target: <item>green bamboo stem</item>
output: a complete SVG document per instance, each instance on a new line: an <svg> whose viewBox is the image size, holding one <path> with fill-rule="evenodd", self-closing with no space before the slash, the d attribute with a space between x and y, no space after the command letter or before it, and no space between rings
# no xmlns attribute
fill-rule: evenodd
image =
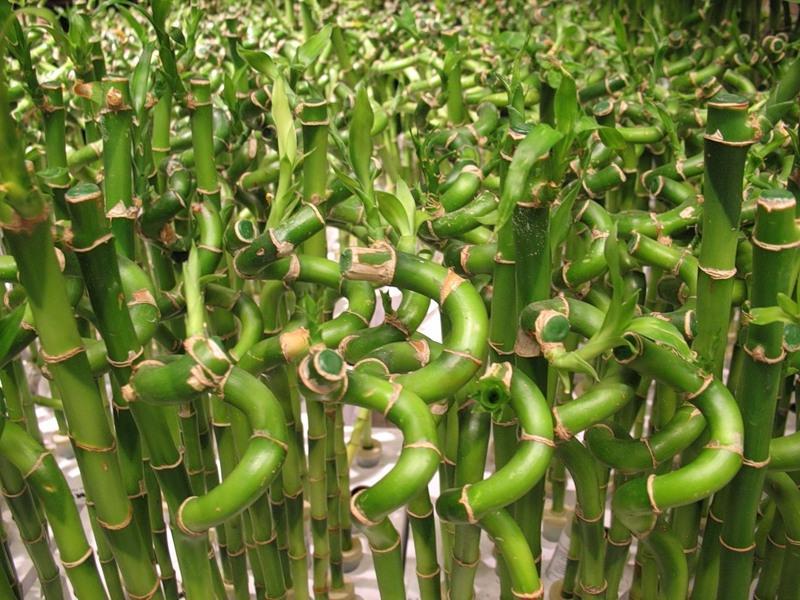
<svg viewBox="0 0 800 600"><path fill-rule="evenodd" d="M351 502L352 516L363 526L371 547L382 598L405 598L405 590L390 582L401 581L403 576L399 544L399 537L387 517L392 510L406 503L422 489L433 475L440 459L440 453L436 445L436 432L433 418L422 401L399 384L386 382L375 377L354 371L346 374L344 360L332 350L319 350L308 355L299 366L299 377L307 392L322 400L336 399L384 412L388 419L399 426L404 436L404 449L391 471L372 487L353 496Z"/></svg>
<svg viewBox="0 0 800 600"><path fill-rule="evenodd" d="M518 436L520 443L511 458L489 478L458 488L447 490L442 493L436 503L437 512L443 520L471 524L482 524L483 515L489 514L493 520L491 527L496 526L496 519L503 521L508 517L502 507L523 497L544 475L553 450L551 417L545 400L533 382L523 373L506 363L496 363L488 372L482 400L496 406L509 400L519 422L520 430ZM507 564L512 583L519 586L517 571L529 569L533 571L534 590L526 590L516 587L517 591L535 592L540 588L534 560L527 542L523 542L528 554L523 553L521 561L530 556L530 564ZM522 549L517 549L514 554L503 552L504 560L508 561ZM495 529L486 528L488 534L496 539ZM523 536L519 529L516 535Z"/></svg>
<svg viewBox="0 0 800 600"><path fill-rule="evenodd" d="M581 537L580 570L578 584L580 598L604 598L607 587L604 570L605 552L605 544L603 523L604 511L604 500L597 477L597 471L593 460L587 449L578 440L572 439L568 441L561 441L556 448L556 452L570 473L575 483L577 500L575 511L575 518L578 524L577 532Z"/></svg>
<svg viewBox="0 0 800 600"><path fill-rule="evenodd" d="M288 522L288 557L291 562L292 584L293 595L297 598L308 598L307 570L308 566L303 519L303 505L304 501L303 486L303 464L305 460L295 432L296 426L291 397L294 392L291 388L287 369L278 369L267 374L267 383L280 401L289 432L287 457L281 471L281 478Z"/></svg>
<svg viewBox="0 0 800 600"><path fill-rule="evenodd" d="M487 453L490 429L490 414L473 410L473 403L468 400L459 409L459 451L456 463L454 486L467 486L482 480ZM470 599L474 597L474 580L480 559L479 546L481 531L475 524L457 524L455 528L455 536L453 548L453 560L449 586L449 593L451 597Z"/></svg>
<svg viewBox="0 0 800 600"><path fill-rule="evenodd" d="M194 152L195 170L197 181L197 193L202 200L208 200L215 209L220 209L220 192L217 176L214 147L214 127L212 115L211 83L206 79L197 78L190 80L191 93L186 100L192 116L191 120L192 132L192 147Z"/></svg>
<svg viewBox="0 0 800 600"><path fill-rule="evenodd" d="M104 195L106 210L111 220L111 227L118 253L132 259L135 255L134 228L135 210L133 206L132 128L133 114L127 78L106 78L103 83L106 87L104 106L102 110L103 138Z"/></svg>
<svg viewBox="0 0 800 600"><path fill-rule="evenodd" d="M4 527L0 527L0 540L2 543L2 556L0 556L1 565L0 566L0 589L5 597L21 600L23 596L23 590L22 583L19 579L12 557L8 541L7 534Z"/></svg>
<svg viewBox="0 0 800 600"><path fill-rule="evenodd" d="M736 391L746 425L744 443L743 467L730 485L730 503L727 508L721 536L720 593L733 598L746 597L751 578L754 544L753 532L756 520L756 513L766 472L764 467L769 458L769 443L782 373L780 362L783 356L783 325L779 323L764 325L752 323L748 326L743 348L745 353L742 375ZM773 192L764 192L758 202L756 221L752 236L753 244L753 268L750 307L755 308L774 305L778 294L788 294L795 284L797 247L800 242L800 236L795 223L795 199L790 193L777 190Z"/></svg>
<svg viewBox="0 0 800 600"><path fill-rule="evenodd" d="M785 533L782 518L777 514L768 535L764 560L764 566L759 575L758 582L755 590L754 597L759 599L776 597L781 577L786 546Z"/></svg>
<svg viewBox="0 0 800 600"><path fill-rule="evenodd" d="M95 562L92 548L88 545L71 492L53 457L48 453L23 430L13 423L6 423L0 435L0 453L19 470L24 481L30 485L42 504L59 550L61 561L75 593L81 597L92 599L107 597Z"/></svg>
<svg viewBox="0 0 800 600"><path fill-rule="evenodd" d="M771 472L765 478L765 490L775 502L781 515L785 531L784 537L786 545L784 554L780 584L777 593L778 598L789 598L797 592L794 586L794 578L800 559L800 547L797 543L797 537L800 537L800 519L798 519L798 508L800 501L800 493L795 482L786 474Z"/></svg>
<svg viewBox="0 0 800 600"><path fill-rule="evenodd" d="M328 591L328 576L330 557L330 551L327 522L327 481L325 477L325 438L327 434L327 424L324 417L324 406L312 399L306 399L306 409L308 416L308 472L309 498L311 509L311 531L314 545L313 556L313 569L314 579L313 590L315 598L326 598Z"/></svg>
<svg viewBox="0 0 800 600"><path fill-rule="evenodd" d="M438 402L460 389L477 371L486 347L486 315L480 297L472 286L451 271L424 259L395 251L380 243L372 248L348 249L343 252L340 264L345 278L362 280L395 285L439 301L451 327L443 342L443 351L439 357L415 372L399 376L396 381L429 403ZM429 381L439 381L439 386L430 386Z"/></svg>
<svg viewBox="0 0 800 600"><path fill-rule="evenodd" d="M50 551L47 531L45 530L37 501L19 471L5 458L0 463L0 485L13 519L18 529L20 537L37 573L43 595L48 600L58 600L64 597L60 571Z"/></svg>
<svg viewBox="0 0 800 600"><path fill-rule="evenodd" d="M21 279L30 299L42 346L51 363L49 367L61 391L68 420L77 449L76 454L84 476L87 491L96 504L99 522L104 523L110 543L120 566L127 587L131 592L145 594L158 587L154 566L147 559L148 553L132 520L133 509L125 494L117 461L114 440L102 410L102 402L92 379L60 272L46 221L47 210L36 193L32 192L23 167L12 158L2 165L4 179L18 184L16 198L6 198L17 207L14 217L7 213L5 225L7 242L16 259ZM7 115L3 111L3 133L13 149L15 143Z"/></svg>
<svg viewBox="0 0 800 600"><path fill-rule="evenodd" d="M116 254L102 210L102 200L98 187L91 185L84 185L73 188L67 195L67 205L75 224L81 228L71 242L76 250L88 283L91 300L99 321L101 332L105 337L107 358L112 366L115 377L119 384L126 385L132 372L132 367L141 359L142 347L127 305L120 305L118 299L122 294L123 284L119 270L109 267L117 262ZM180 478L179 472L183 470L179 454L165 425L162 409L139 404L130 407L122 394L122 409L131 413L138 423L139 430L144 432L151 455L151 463L158 474L163 465L169 465L176 470L174 477ZM138 304L155 304L148 282L134 293L132 309ZM185 497L186 491L185 484L164 478L161 485L168 485L172 494ZM202 571L198 570L195 575L198 579L198 586L187 585L187 593L199 593L203 585ZM199 548L197 544L187 544L193 553ZM192 559L200 563L203 559L194 553Z"/></svg>
<svg viewBox="0 0 800 600"><path fill-rule="evenodd" d="M746 121L747 100L737 96L719 94L709 105L709 115L704 144L705 163L703 193L703 239L698 264L697 334L692 347L698 353L701 366L718 377L721 375L727 336L733 278L735 274L735 251L742 200L743 168L749 146L753 143L753 134Z"/></svg>
<svg viewBox="0 0 800 600"><path fill-rule="evenodd" d="M424 489L421 493L410 501L407 507L407 512L413 537L416 560L416 571L421 600L436 600L440 598L442 588L441 571L437 557L436 534L436 524L434 516L434 510L428 490Z"/></svg>
<svg viewBox="0 0 800 600"><path fill-rule="evenodd" d="M337 407L328 405L325 409L326 429L331 433L326 436L325 445L325 456L326 490L328 510L328 534L330 549L330 570L331 590L334 594L344 588L344 579L342 567L341 526L340 509L341 505L339 484L335 452L336 422Z"/></svg>

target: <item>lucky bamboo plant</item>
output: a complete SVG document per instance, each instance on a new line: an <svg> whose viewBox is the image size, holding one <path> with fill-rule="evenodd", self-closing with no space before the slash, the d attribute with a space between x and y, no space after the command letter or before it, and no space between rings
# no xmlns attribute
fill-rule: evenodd
<svg viewBox="0 0 800 600"><path fill-rule="evenodd" d="M800 364L799 141L800 16L793 2L616 2L374 3L355 1L144 3L79 1L58 8L0 0L0 276L5 292L0 310L0 484L3 512L0 597L62 599L355 598L353 570L384 600L493 598L682 599L796 598L800 547L800 443L796 405ZM388 428L400 443L397 453L378 440L377 428ZM371 485L353 487L351 476L371 473ZM31 564L35 584L20 570Z"/></svg>

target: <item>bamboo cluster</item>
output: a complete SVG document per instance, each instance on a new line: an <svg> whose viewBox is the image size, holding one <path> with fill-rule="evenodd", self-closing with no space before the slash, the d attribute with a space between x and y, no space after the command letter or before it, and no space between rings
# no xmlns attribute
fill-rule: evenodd
<svg viewBox="0 0 800 600"><path fill-rule="evenodd" d="M355 599L348 573L367 563L382 599L472 599L481 562L497 571L489 598L544 599L543 540L569 539L564 576L546 592L549 598L678 600L800 598L800 437L796 405L800 364L799 164L800 17L793 2L768 1L379 3L360 1L144 3L80 1L58 9L0 0L0 276L5 292L0 313L0 491L16 532L1 531L0 598L28 598L8 538L22 540L44 599ZM375 416L403 438L399 454L386 453L371 433ZM82 492L77 497L54 451L55 438L76 459ZM382 461L388 467L371 487L351 489L351 467L369 471ZM46 417L58 421L59 436L41 431ZM493 542L493 557L480 552L483 535ZM395 527L403 510L411 533ZM417 582L404 577L412 560ZM429 337L431 320L443 335Z"/></svg>

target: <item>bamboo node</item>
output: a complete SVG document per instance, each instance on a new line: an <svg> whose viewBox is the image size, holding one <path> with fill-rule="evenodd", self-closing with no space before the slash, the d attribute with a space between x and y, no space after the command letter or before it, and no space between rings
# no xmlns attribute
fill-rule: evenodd
<svg viewBox="0 0 800 600"><path fill-rule="evenodd" d="M68 561L61 558L61 562L62 566L66 569L72 569L76 568L80 566L85 562L93 555L93 551L91 547L88 547L86 551L82 556L77 559L73 561Z"/></svg>
<svg viewBox="0 0 800 600"><path fill-rule="evenodd" d="M654 483L656 478L656 474L651 474L647 477L646 484L646 489L649 502L652 510L654 514L658 515L662 512L657 503L655 498L654 491Z"/></svg>
<svg viewBox="0 0 800 600"><path fill-rule="evenodd" d="M606 580L604 579L603 583L599 586L586 585L581 581L579 585L581 589L585 594L594 595L598 595L602 594L607 590L608 584Z"/></svg>
<svg viewBox="0 0 800 600"><path fill-rule="evenodd" d="M84 346L80 345L57 354L50 354L43 348L40 349L40 354L45 363L50 364L57 364L68 360L85 351Z"/></svg>
<svg viewBox="0 0 800 600"><path fill-rule="evenodd" d="M417 577L421 579L431 579L436 578L440 576L441 571L438 564L433 572L429 573L423 573L416 569L415 570Z"/></svg>
<svg viewBox="0 0 800 600"><path fill-rule="evenodd" d="M373 554L384 554L389 553L395 550L399 545L401 541L399 535L394 542L389 547L385 548L377 548L370 543L370 548Z"/></svg>
<svg viewBox="0 0 800 600"><path fill-rule="evenodd" d="M324 226L326 222L317 205L313 202L309 202L303 201L301 205L308 207L314 214L319 223Z"/></svg>
<svg viewBox="0 0 800 600"><path fill-rule="evenodd" d="M401 384L394 382L391 383L392 391L383 412L383 416L387 417L390 412L395 404L399 399L403 391L403 387Z"/></svg>
<svg viewBox="0 0 800 600"><path fill-rule="evenodd" d="M178 527L185 535L192 537L200 537L205 533L191 530L185 524L183 514L188 503L197 500L197 496L189 496L181 503L176 514L175 520Z"/></svg>
<svg viewBox="0 0 800 600"><path fill-rule="evenodd" d="M358 522L365 526L370 527L379 525L382 521L374 521L368 518L362 511L358 504L358 499L366 490L361 490L351 496L350 503L351 514Z"/></svg>
<svg viewBox="0 0 800 600"><path fill-rule="evenodd" d="M463 486L461 492L458 502L460 504L464 507L468 523L473 525L478 523L478 521L475 517L473 509L469 501L468 491L471 486L472 485L468 484Z"/></svg>
<svg viewBox="0 0 800 600"><path fill-rule="evenodd" d="M12 492L7 489L5 485L0 489L0 494L7 499L11 499L20 497L27 493L29 489L26 481L23 478L23 484L18 492Z"/></svg>
<svg viewBox="0 0 800 600"><path fill-rule="evenodd" d="M499 252L494 255L493 260L496 264L511 265L515 265L516 261L512 259L508 259L504 258L500 252Z"/></svg>
<svg viewBox="0 0 800 600"><path fill-rule="evenodd" d="M442 455L440 450L438 448L434 443L427 441L421 440L414 442L408 443L403 445L403 449L412 449L414 448L431 450L441 459Z"/></svg>
<svg viewBox="0 0 800 600"><path fill-rule="evenodd" d="M496 342L490 339L488 340L488 344L493 351L500 356L510 356L515 354L515 350L508 351L502 348L502 342Z"/></svg>
<svg viewBox="0 0 800 600"><path fill-rule="evenodd" d="M755 542L745 547L738 547L728 544L723 538L721 534L718 538L719 543L725 548L731 552L740 553L747 553L752 551L757 547Z"/></svg>
<svg viewBox="0 0 800 600"><path fill-rule="evenodd" d="M123 219L134 220L137 218L139 211L138 207L134 206L126 206L122 200L121 200L106 212L106 217L110 219Z"/></svg>
<svg viewBox="0 0 800 600"><path fill-rule="evenodd" d="M471 249L473 246L469 244L465 244L459 252L459 262L462 270L466 275L470 275L471 271L469 270L468 265Z"/></svg>
<svg viewBox="0 0 800 600"><path fill-rule="evenodd" d="M131 504L129 504L127 514L121 522L115 524L109 523L101 519L100 519L96 514L94 518L100 526L104 529L112 531L119 531L124 529L129 526L132 521L133 515L133 509Z"/></svg>
<svg viewBox="0 0 800 600"><path fill-rule="evenodd" d="M473 569L477 567L480 562L480 557L479 557L473 561L467 562L463 561L454 555L453 554L452 560L461 567L467 569Z"/></svg>
<svg viewBox="0 0 800 600"><path fill-rule="evenodd" d="M699 264L698 268L704 273L714 280L726 280L735 277L737 270L736 268L728 269L718 269L711 267L707 267Z"/></svg>
<svg viewBox="0 0 800 600"><path fill-rule="evenodd" d="M419 340L409 340L409 345L414 349L416 358L422 367L428 364L430 360L430 347L428 343L424 338Z"/></svg>
<svg viewBox="0 0 800 600"><path fill-rule="evenodd" d="M742 446L741 441L738 440L731 444L724 444L716 440L710 440L704 447L704 449L721 450L728 451L734 454L737 454L741 459L743 456L743 450Z"/></svg>
<svg viewBox="0 0 800 600"><path fill-rule="evenodd" d="M70 434L70 438L75 446L75 447L87 452L96 453L110 453L115 451L117 447L115 438L112 438L110 445L106 446L97 446L79 441Z"/></svg>
<svg viewBox="0 0 800 600"><path fill-rule="evenodd" d="M651 460L651 464L653 469L657 468L659 462L657 459L649 438L644 436L641 440L647 451L649 455Z"/></svg>
<svg viewBox="0 0 800 600"><path fill-rule="evenodd" d="M250 436L250 439L265 439L273 443L278 446L286 453L289 448L287 443L271 435L268 431L262 430L253 430Z"/></svg>
<svg viewBox="0 0 800 600"><path fill-rule="evenodd" d="M757 345L753 348L750 348L746 343L741 347L747 355L755 362L770 365L774 365L782 363L785 359L787 354L785 348L781 347L781 353L776 357L768 357L766 354L766 350L761 344Z"/></svg>
<svg viewBox="0 0 800 600"><path fill-rule="evenodd" d="M449 407L447 399L430 404L430 411L432 415L437 416L441 416L447 413Z"/></svg>
<svg viewBox="0 0 800 600"><path fill-rule="evenodd" d="M694 399L704 393L714 380L713 374L707 374L704 378L699 388L695 391L687 394L687 398L690 400Z"/></svg>
<svg viewBox="0 0 800 600"><path fill-rule="evenodd" d="M295 282L298 278L300 274L301 270L301 266L299 258L296 254L291 254L289 258L289 265L286 273L283 277L282 280L285 284L289 285Z"/></svg>
<svg viewBox="0 0 800 600"><path fill-rule="evenodd" d="M800 247L800 238L793 241L781 244L776 244L764 242L760 240L753 234L751 237L751 241L753 245L766 251L777 252L796 248Z"/></svg>
<svg viewBox="0 0 800 600"><path fill-rule="evenodd" d="M137 350L129 350L128 355L124 360L120 361L116 361L112 359L108 356L106 358L107 362L113 367L118 368L122 368L131 366L135 361L143 355L144 349L145 348L141 347Z"/></svg>
<svg viewBox="0 0 800 600"><path fill-rule="evenodd" d="M27 235L31 234L36 227L41 223L48 221L50 212L49 204L45 204L39 213L30 217L23 217L16 212L9 216L9 221L0 222L0 229L14 233ZM2 191L2 186L0 186L0 191Z"/></svg>
<svg viewBox="0 0 800 600"><path fill-rule="evenodd" d="M380 285L390 285L394 279L397 260L397 255L395 249L385 241L381 240L367 248L361 247L354 247L349 249L351 254L351 262L344 274L344 278L371 282ZM384 252L388 254L388 258L380 264L367 263L362 261L362 256L372 255L376 253Z"/></svg>
<svg viewBox="0 0 800 600"><path fill-rule="evenodd" d="M441 286L440 291L439 305L443 307L450 294L466 281L451 269L448 269L447 274L444 279Z"/></svg>
<svg viewBox="0 0 800 600"><path fill-rule="evenodd" d="M301 327L290 331L282 333L278 336L278 341L283 358L289 363L307 353L310 343L310 334L308 329Z"/></svg>
<svg viewBox="0 0 800 600"><path fill-rule="evenodd" d="M530 335L521 328L517 332L513 351L507 354L514 354L517 356L526 358L540 356L541 354L541 349L534 337Z"/></svg>
<svg viewBox="0 0 800 600"><path fill-rule="evenodd" d="M157 307L157 303L151 292L148 289L144 288L139 290L135 290L131 295L131 300L127 302L127 306L130 307L142 304L146 304Z"/></svg>
<svg viewBox="0 0 800 600"><path fill-rule="evenodd" d="M579 520L585 523L595 523L600 521L604 518L604 514L601 510L601 513L594 517L586 517L582 510L580 506L576 505L574 511L575 517Z"/></svg>
<svg viewBox="0 0 800 600"><path fill-rule="evenodd" d="M511 591L514 598L522 600L539 600L544 598L544 589L541 583L536 591L532 592L520 592L512 588Z"/></svg>
<svg viewBox="0 0 800 600"><path fill-rule="evenodd" d="M278 239L276 231L273 229L268 229L267 233L276 251L277 258L282 258L292 253L295 245L290 242Z"/></svg>
<svg viewBox="0 0 800 600"><path fill-rule="evenodd" d="M129 591L128 592L128 598L131 600L149 600L154 597L159 590L161 585L161 578L158 576L156 576L153 587L143 595L135 594Z"/></svg>
<svg viewBox="0 0 800 600"><path fill-rule="evenodd" d="M760 461L756 461L743 457L742 460L742 465L757 469L767 467L772 459L768 456L765 460Z"/></svg>
<svg viewBox="0 0 800 600"><path fill-rule="evenodd" d="M386 313L384 317L384 323L396 329L402 333L404 337L408 337L411 333L405 323L399 318L394 314L390 314Z"/></svg>
<svg viewBox="0 0 800 600"><path fill-rule="evenodd" d="M531 442L540 443L551 448L555 448L555 442L551 439L547 437L529 433L525 432L522 428L517 436L519 441Z"/></svg>
<svg viewBox="0 0 800 600"><path fill-rule="evenodd" d="M567 441L571 439L573 435L569 430L563 423L559 414L558 407L554 407L551 411L555 422L554 427L554 431L556 435L560 440Z"/></svg>
<svg viewBox="0 0 800 600"><path fill-rule="evenodd" d="M427 512L421 514L413 512L410 508L406 507L406 511L409 516L418 519L424 519L429 517L433 514L434 510L432 505Z"/></svg>
<svg viewBox="0 0 800 600"><path fill-rule="evenodd" d="M482 364L482 360L466 352L460 351L454 349L448 348L444 348L443 351L448 353L465 359L479 366Z"/></svg>
<svg viewBox="0 0 800 600"><path fill-rule="evenodd" d="M800 546L800 540L796 540L792 538L788 535L785 535L785 539L788 544L792 546Z"/></svg>
<svg viewBox="0 0 800 600"><path fill-rule="evenodd" d="M390 376L390 372L388 367L383 361L376 357L369 357L361 359L354 364L354 369L357 370L363 365L370 364L375 364L379 365L381 369L386 376Z"/></svg>

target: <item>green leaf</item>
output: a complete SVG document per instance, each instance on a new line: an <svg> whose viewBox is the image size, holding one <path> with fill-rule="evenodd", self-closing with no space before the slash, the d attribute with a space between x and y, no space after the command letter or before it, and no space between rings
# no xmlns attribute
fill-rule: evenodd
<svg viewBox="0 0 800 600"><path fill-rule="evenodd" d="M626 53L629 47L628 37L620 13L615 11L613 20L615 35L618 48L622 54Z"/></svg>
<svg viewBox="0 0 800 600"><path fill-rule="evenodd" d="M154 44L148 43L144 45L139 61L134 70L131 78L130 89L132 104L135 114L141 116L143 110L145 105L150 84L150 74L154 49Z"/></svg>
<svg viewBox="0 0 800 600"><path fill-rule="evenodd" d="M331 25L326 25L318 32L312 36L298 48L295 57L295 62L302 67L303 70L307 69L318 58L329 42L331 35Z"/></svg>
<svg viewBox="0 0 800 600"><path fill-rule="evenodd" d="M779 322L787 324L798 322L798 319L777 306L765 307L752 308L749 314L751 323L757 325L767 325Z"/></svg>
<svg viewBox="0 0 800 600"><path fill-rule="evenodd" d="M163 31L165 31L166 20L171 10L171 0L152 0L151 2L153 22L155 26Z"/></svg>
<svg viewBox="0 0 800 600"><path fill-rule="evenodd" d="M392 306L392 299L390 293L387 291L380 291L380 297L383 309L386 315L393 315L395 312Z"/></svg>
<svg viewBox="0 0 800 600"><path fill-rule="evenodd" d="M671 148L674 152L679 152L682 147L682 143L678 134L678 131L674 121L668 112L659 105L655 103L648 102L644 105L649 109L657 114L666 134L666 136L669 141Z"/></svg>
<svg viewBox="0 0 800 600"><path fill-rule="evenodd" d="M276 127L278 144L279 155L280 159L287 158L293 165L296 159L296 147L297 141L293 115L286 92L286 85L282 77L278 75L272 89L272 105L271 114Z"/></svg>
<svg viewBox="0 0 800 600"><path fill-rule="evenodd" d="M565 135L572 133L579 113L579 105L575 81L568 73L564 73L556 90L554 101L555 124L558 131Z"/></svg>
<svg viewBox="0 0 800 600"><path fill-rule="evenodd" d="M416 209L416 203L412 194L406 182L402 179L398 179L396 183L395 195L402 204L406 214L410 216L409 222L413 224L413 215Z"/></svg>
<svg viewBox="0 0 800 600"><path fill-rule="evenodd" d="M496 227L498 230L507 223L513 212L516 203L524 198L529 193L528 180L531 171L536 162L546 156L549 151L564 135L546 124L539 124L533 128L519 144L513 155L506 179L498 209L498 219Z"/></svg>
<svg viewBox="0 0 800 600"><path fill-rule="evenodd" d="M398 27L408 32L414 39L419 39L419 33L416 25L414 13L407 3L400 14L395 17L395 21Z"/></svg>
<svg viewBox="0 0 800 600"><path fill-rule="evenodd" d="M624 284L622 275L620 255L620 247L617 236L617 230L616 221L612 225L605 243L604 250L604 257L608 266L609 277L612 288L612 306L615 301L619 302L624 289Z"/></svg>
<svg viewBox="0 0 800 600"><path fill-rule="evenodd" d="M372 141L370 133L372 129L374 116L369 100L366 88L362 85L357 93L349 130L349 153L352 167L364 191L371 189L372 183L372 176L370 170L370 165L372 153Z"/></svg>
<svg viewBox="0 0 800 600"><path fill-rule="evenodd" d="M627 145L621 134L616 128L612 127L601 126L597 130L601 141L609 148L616 151L621 151L625 149Z"/></svg>
<svg viewBox="0 0 800 600"><path fill-rule="evenodd" d="M496 211L493 211L488 214L476 217L477 222L482 225L491 226L495 226L497 221L498 216Z"/></svg>
<svg viewBox="0 0 800 600"><path fill-rule="evenodd" d="M593 337L610 336L615 336L619 334L626 328L633 317L638 297L638 291L627 295L622 273L621 246L618 241L616 221L614 222L605 241L604 254L609 273L609 278L612 289L612 296L611 303L599 332Z"/></svg>
<svg viewBox="0 0 800 600"><path fill-rule="evenodd" d="M800 316L800 306L787 295L783 293L778 293L777 298L777 305L785 312L789 315L796 319Z"/></svg>
<svg viewBox="0 0 800 600"><path fill-rule="evenodd" d="M24 7L13 12L16 15L28 14L42 19L49 23L50 27L47 29L61 48L64 53L72 59L76 56L76 51L69 38L64 32L58 19L54 13L47 9L35 7Z"/></svg>
<svg viewBox="0 0 800 600"><path fill-rule="evenodd" d="M587 132L594 131L600 128L595 119L586 115L580 115L575 123L574 132L577 135Z"/></svg>
<svg viewBox="0 0 800 600"><path fill-rule="evenodd" d="M0 361L4 360L12 345L16 336L19 331L23 316L25 312L26 304L22 304L0 319Z"/></svg>
<svg viewBox="0 0 800 600"><path fill-rule="evenodd" d="M133 30L136 36L142 45L144 45L148 38L147 31L143 25L138 21L130 10L126 7L117 5L115 7Z"/></svg>
<svg viewBox="0 0 800 600"><path fill-rule="evenodd" d="M675 350L683 357L688 360L692 360L692 352L684 337L676 327L671 323L655 317L645 316L633 319L628 326L627 331L641 336L662 345L666 345Z"/></svg>
<svg viewBox="0 0 800 600"><path fill-rule="evenodd" d="M563 194L561 199L552 212L550 219L550 234L551 256L555 256L557 248L565 241L573 223L572 216L572 208L580 190L579 182L576 181L571 183L567 191Z"/></svg>
<svg viewBox="0 0 800 600"><path fill-rule="evenodd" d="M595 381L599 381L599 376L593 366L578 354L574 352L568 352L554 359L552 363L558 370L566 370L575 373L582 373L588 375Z"/></svg>
<svg viewBox="0 0 800 600"><path fill-rule="evenodd" d="M279 77L278 70L273 59L267 53L260 51L247 49L239 45L238 50L240 55L251 68L273 81Z"/></svg>
<svg viewBox="0 0 800 600"><path fill-rule="evenodd" d="M360 199L363 202L365 195L364 191L358 181L339 169L335 166L333 166L334 175L340 183L354 195Z"/></svg>
<svg viewBox="0 0 800 600"><path fill-rule="evenodd" d="M413 213L411 215L407 214L402 202L398 198L392 194L384 191L376 191L376 196L380 213L399 235L403 236L412 235L413 233L412 225Z"/></svg>

